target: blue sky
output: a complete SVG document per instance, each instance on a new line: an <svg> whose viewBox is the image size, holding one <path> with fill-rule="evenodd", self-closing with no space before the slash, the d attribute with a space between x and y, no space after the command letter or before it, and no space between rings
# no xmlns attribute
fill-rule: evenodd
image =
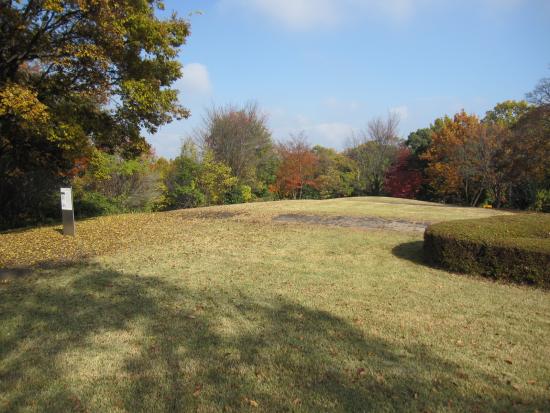
<svg viewBox="0 0 550 413"><path fill-rule="evenodd" d="M276 140L286 140L290 133L305 132L311 143L342 149L351 133L365 127L369 119L395 111L401 115L400 135L405 138L411 131L427 126L436 118L446 114L452 115L461 109L482 115L501 100L522 99L541 77L550 76L550 0L186 0L166 1L166 14L176 10L181 17L200 10L190 18L192 33L179 55L184 67L182 79L177 83L181 102L191 110L192 117L161 128L158 133L148 138L160 156L173 157L179 153L181 141L200 125L206 108L212 105L237 104L256 101L268 116L270 127Z"/></svg>

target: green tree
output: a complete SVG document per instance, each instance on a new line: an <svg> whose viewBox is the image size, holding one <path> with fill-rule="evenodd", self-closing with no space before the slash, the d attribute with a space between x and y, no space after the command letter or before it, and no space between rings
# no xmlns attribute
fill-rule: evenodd
<svg viewBox="0 0 550 413"><path fill-rule="evenodd" d="M25 219L40 218L35 206L61 180L68 180L75 174L75 166L84 164L81 159L89 158L95 148L130 159L149 149L141 131L155 132L157 128L173 119L188 116L188 111L178 104L177 91L169 87L181 76L181 66L177 59L178 50L189 34L188 22L175 16L163 21L156 17L155 10L164 7L159 0L26 0L1 2L0 20L0 213L4 226L20 223Z"/></svg>
<svg viewBox="0 0 550 413"><path fill-rule="evenodd" d="M483 121L486 122L493 122L500 123L509 128L514 126L520 118L529 112L531 105L525 101L520 101L508 100L497 104L492 110L486 112L486 115Z"/></svg>
<svg viewBox="0 0 550 413"><path fill-rule="evenodd" d="M411 170L420 171L421 177L421 184L419 189L415 196L417 199L430 200L439 199L438 191L430 185L430 180L427 174L428 162L422 158L430 148L432 144L432 138L435 133L439 133L444 126L446 117L437 119L427 128L422 128L410 133L404 144L411 150L411 155L408 166Z"/></svg>
<svg viewBox="0 0 550 413"><path fill-rule="evenodd" d="M354 188L353 185L357 172L357 166L353 160L338 152L331 148L326 148L318 145L313 148L313 152L318 159L316 183L316 188L319 193L319 197L324 199L328 198L343 197L351 196Z"/></svg>
<svg viewBox="0 0 550 413"><path fill-rule="evenodd" d="M179 156L175 158L165 170L164 189L164 200L158 208L162 209L192 208L205 204L205 197L198 186L198 178L201 172L201 166L196 145L188 139L183 145Z"/></svg>
<svg viewBox="0 0 550 413"><path fill-rule="evenodd" d="M433 128L422 128L409 134L405 144L411 151L414 156L418 157L426 152L430 146L432 141Z"/></svg>
<svg viewBox="0 0 550 413"><path fill-rule="evenodd" d="M232 175L230 167L222 162L216 161L212 152L208 151L204 155L198 179L198 185L200 189L205 196L205 200L208 205L216 205L223 204L228 193L237 185L238 179Z"/></svg>
<svg viewBox="0 0 550 413"><path fill-rule="evenodd" d="M187 139L182 146L181 154L167 167L163 166L165 170L164 189L164 200L159 205L160 209L192 208L204 205L217 205L226 203L248 202L251 197L250 188L238 183L238 179L233 175L230 167L224 163L216 160L212 152L207 149L201 157L198 147L193 140Z"/></svg>

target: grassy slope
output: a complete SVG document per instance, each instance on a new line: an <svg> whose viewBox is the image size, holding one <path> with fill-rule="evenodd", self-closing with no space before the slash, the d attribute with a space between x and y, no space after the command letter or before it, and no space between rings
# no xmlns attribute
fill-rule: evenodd
<svg viewBox="0 0 550 413"><path fill-rule="evenodd" d="M411 411L541 411L550 410L550 347L546 345L550 329L550 293L530 288L498 284L430 268L419 262L422 234L274 223L270 217L284 213L382 216L424 222L495 215L496 211L448 207L384 198L367 198L346 200L283 202L101 218L78 224L79 238L64 240L54 227L0 234L0 263L7 267L51 260L62 252L66 258L91 255L83 262L32 270L29 275L0 283L0 411L22 410L37 411L243 411Z"/></svg>

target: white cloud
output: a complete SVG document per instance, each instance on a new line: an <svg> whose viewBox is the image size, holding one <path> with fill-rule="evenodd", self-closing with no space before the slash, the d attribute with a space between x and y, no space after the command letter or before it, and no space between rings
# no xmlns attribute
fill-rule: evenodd
<svg viewBox="0 0 550 413"><path fill-rule="evenodd" d="M204 97L209 96L212 92L212 87L207 68L205 65L198 63L191 63L184 65L183 72L183 76L176 82L175 86L182 94L184 99L189 96L194 97Z"/></svg>
<svg viewBox="0 0 550 413"><path fill-rule="evenodd" d="M323 99L321 103L323 107L332 111L342 112L346 113L347 112L355 112L359 110L362 106L362 104L354 100L343 100L332 97Z"/></svg>
<svg viewBox="0 0 550 413"><path fill-rule="evenodd" d="M310 135L312 140L314 140L326 146L339 149L343 148L345 141L351 137L355 129L351 125L346 123L335 122L333 123L322 123L314 125L305 130L306 134Z"/></svg>
<svg viewBox="0 0 550 413"><path fill-rule="evenodd" d="M338 149L342 149L348 139L356 129L351 124L343 122L321 122L315 121L306 116L299 114L290 116L284 111L279 112L274 116L274 111L270 111L270 120L273 127L274 136L276 140L287 140L291 135L303 132L308 138L309 142L313 145L317 144Z"/></svg>
<svg viewBox="0 0 550 413"><path fill-rule="evenodd" d="M267 17L291 30L306 30L338 26L358 18L373 17L385 19L391 22L402 22L410 19L426 6L441 7L456 4L455 0L219 0L222 7L231 8L237 7L244 10L253 12ZM527 0L465 0L466 3L473 3L467 7L484 6L497 10L517 8Z"/></svg>
<svg viewBox="0 0 550 413"><path fill-rule="evenodd" d="M320 26L333 26L340 22L343 9L338 7L338 2L334 0L221 0L222 5L231 8L236 7L263 15L270 18L278 23L281 23L288 28L298 30L305 30Z"/></svg>
<svg viewBox="0 0 550 413"><path fill-rule="evenodd" d="M397 21L407 19L412 15L416 7L421 4L434 0L219 0L224 7L237 7L255 12L268 17L290 29L297 30L306 30L314 28L334 27L342 24L355 17L369 15L380 15Z"/></svg>
<svg viewBox="0 0 550 413"><path fill-rule="evenodd" d="M406 106L399 106L390 109L390 112L399 116L400 120L403 121L407 119L409 115L409 108Z"/></svg>

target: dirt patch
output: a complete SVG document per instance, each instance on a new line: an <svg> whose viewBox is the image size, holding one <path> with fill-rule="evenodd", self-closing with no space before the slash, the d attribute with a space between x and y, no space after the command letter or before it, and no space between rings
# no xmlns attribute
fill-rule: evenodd
<svg viewBox="0 0 550 413"><path fill-rule="evenodd" d="M323 216L313 215L291 214L283 214L274 218L274 221L281 222L295 222L322 225L371 229L381 229L411 232L423 232L429 224L420 222L411 222L403 220L391 220L374 217L361 217L339 216Z"/></svg>

